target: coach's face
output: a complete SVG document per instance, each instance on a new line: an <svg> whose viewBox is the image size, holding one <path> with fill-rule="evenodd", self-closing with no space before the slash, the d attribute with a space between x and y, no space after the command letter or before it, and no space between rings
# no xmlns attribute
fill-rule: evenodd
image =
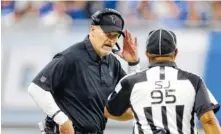
<svg viewBox="0 0 221 134"><path fill-rule="evenodd" d="M92 25L90 28L90 39L95 50L98 55L102 57L103 56L109 55L112 51L112 49L118 40L118 38L120 35L121 34L117 32L113 32L107 33L103 32L103 31L100 26L98 26Z"/></svg>

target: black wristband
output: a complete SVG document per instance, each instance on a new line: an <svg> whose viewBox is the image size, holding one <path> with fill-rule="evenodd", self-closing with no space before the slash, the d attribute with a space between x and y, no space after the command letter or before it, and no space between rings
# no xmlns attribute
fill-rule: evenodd
<svg viewBox="0 0 221 134"><path fill-rule="evenodd" d="M140 61L140 59L136 60L138 61L132 62L128 62L129 66L133 66L137 65Z"/></svg>
<svg viewBox="0 0 221 134"><path fill-rule="evenodd" d="M53 114L52 118L54 121L54 117L60 112L62 111L60 110L59 110Z"/></svg>

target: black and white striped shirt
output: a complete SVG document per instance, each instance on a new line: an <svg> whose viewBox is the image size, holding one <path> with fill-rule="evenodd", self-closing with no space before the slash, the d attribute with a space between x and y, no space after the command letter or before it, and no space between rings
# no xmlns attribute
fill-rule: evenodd
<svg viewBox="0 0 221 134"><path fill-rule="evenodd" d="M205 85L203 81L200 77L196 75L182 70L178 68L174 62L161 62L161 63L150 64L150 68L135 74L125 76L117 85L115 91L111 96L108 102L107 108L110 113L116 116L123 114L125 110L131 107L134 113L135 118L134 123L134 134L196 134L196 128L194 122L194 112L199 117L204 113L210 110L218 111L220 106L217 103L217 102Z"/></svg>

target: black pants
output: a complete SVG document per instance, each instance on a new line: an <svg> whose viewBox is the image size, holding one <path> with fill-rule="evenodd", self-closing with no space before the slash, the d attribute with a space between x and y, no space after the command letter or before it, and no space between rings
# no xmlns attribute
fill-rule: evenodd
<svg viewBox="0 0 221 134"><path fill-rule="evenodd" d="M74 134L103 134L103 130L102 132L91 133L85 132L80 132L75 130ZM46 132L46 134L61 134L58 132Z"/></svg>
<svg viewBox="0 0 221 134"><path fill-rule="evenodd" d="M51 118L47 116L45 120L45 124L46 128L45 127L46 134L59 134L59 127ZM80 131L75 129L75 134L103 134L103 131L95 132L88 132Z"/></svg>

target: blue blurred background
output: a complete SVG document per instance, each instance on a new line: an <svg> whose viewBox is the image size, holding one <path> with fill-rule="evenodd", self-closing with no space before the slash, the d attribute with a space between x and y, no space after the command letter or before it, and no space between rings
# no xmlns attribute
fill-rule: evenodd
<svg viewBox="0 0 221 134"><path fill-rule="evenodd" d="M1 1L1 37L2 41L1 44L2 48L1 55L2 71L1 99L2 103L1 108L1 125L3 134L40 134L37 126L37 122L44 120L45 114L40 110L27 93L27 87L33 78L51 59L54 54L79 41L83 40L89 31L90 21L90 16L97 10L107 7L119 10L125 19L126 23L125 28L129 29L133 36L137 36L139 45L139 54L141 58L141 68L147 67L148 62L145 56L145 45L146 39L150 30L158 28L166 28L174 31L177 36L179 53L176 61L179 67L192 72L204 78L207 85L220 104L221 102L221 1L67 1L69 2L61 1L52 2L36 1ZM132 133L132 125L133 121L123 122L118 122L109 120L105 134L125 134ZM196 118L196 124L199 130L202 134L202 127ZM127 63L120 59L124 69L127 70ZM221 124L221 112L215 114ZM122 45L122 37L118 42Z"/></svg>

